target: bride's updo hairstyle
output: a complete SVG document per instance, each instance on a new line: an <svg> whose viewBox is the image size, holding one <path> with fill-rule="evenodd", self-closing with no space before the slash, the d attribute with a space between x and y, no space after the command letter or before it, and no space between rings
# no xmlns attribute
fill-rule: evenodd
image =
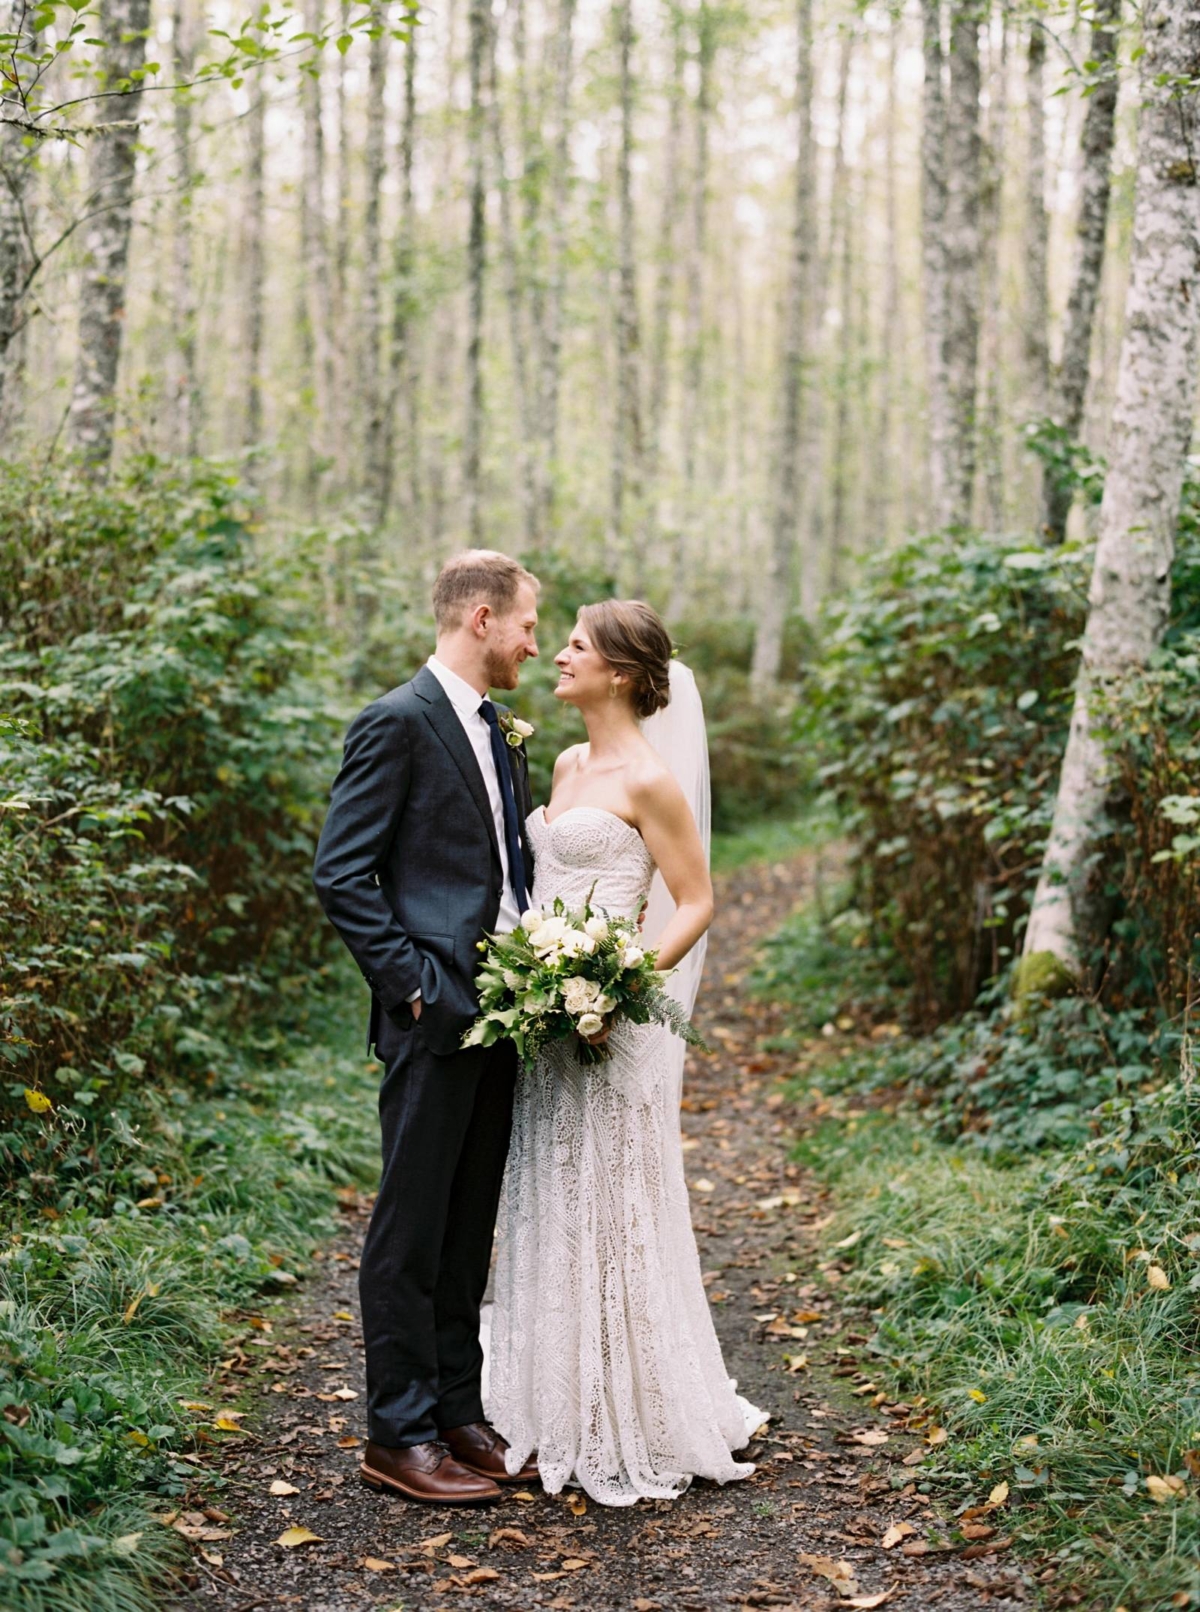
<svg viewBox="0 0 1200 1612"><path fill-rule="evenodd" d="M647 604L639 600L615 600L607 599L581 607L578 616L579 622L588 634L594 647L609 665L628 679L634 712L641 720L668 706L670 699L670 665L673 644L659 615Z"/></svg>

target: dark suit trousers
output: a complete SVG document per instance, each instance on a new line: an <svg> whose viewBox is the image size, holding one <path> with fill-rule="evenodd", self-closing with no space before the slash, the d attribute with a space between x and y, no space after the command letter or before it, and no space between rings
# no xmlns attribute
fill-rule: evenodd
<svg viewBox="0 0 1200 1612"><path fill-rule="evenodd" d="M387 1446L407 1446L435 1438L443 1430L482 1420L479 1312L486 1285L503 1172L509 1141L517 1061L511 1042L437 1057L426 1048L407 1008L401 1008L402 1025L383 1013L376 1050L385 1067L379 1100L382 1136L382 1179L362 1254L359 1283L366 1350L369 1439Z"/></svg>

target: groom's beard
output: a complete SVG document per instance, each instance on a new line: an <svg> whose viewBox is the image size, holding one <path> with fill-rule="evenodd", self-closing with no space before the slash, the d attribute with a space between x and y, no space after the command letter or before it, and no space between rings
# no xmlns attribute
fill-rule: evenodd
<svg viewBox="0 0 1200 1612"><path fill-rule="evenodd" d="M489 650L484 663L484 670L489 688L508 690L514 689L518 686L520 662L515 653Z"/></svg>

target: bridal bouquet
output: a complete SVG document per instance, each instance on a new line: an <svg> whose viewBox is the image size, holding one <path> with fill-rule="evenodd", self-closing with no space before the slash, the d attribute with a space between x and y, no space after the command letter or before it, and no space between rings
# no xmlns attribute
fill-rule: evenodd
<svg viewBox="0 0 1200 1612"><path fill-rule="evenodd" d="M485 956L476 982L480 993L480 1016L463 1037L462 1046L486 1046L511 1038L527 1067L548 1042L575 1037L581 1063L598 1063L609 1056L608 1047L589 1042L619 1015L638 1025L653 1022L667 1025L691 1045L705 1045L678 1002L662 988L667 975L656 970L656 953L640 947L636 918L612 917L587 903L578 911L568 910L559 898L549 913L531 908L511 934L493 935L478 944Z"/></svg>

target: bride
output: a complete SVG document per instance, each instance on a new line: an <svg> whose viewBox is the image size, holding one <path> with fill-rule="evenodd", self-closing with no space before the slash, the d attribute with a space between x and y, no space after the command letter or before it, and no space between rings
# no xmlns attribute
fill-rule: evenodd
<svg viewBox="0 0 1200 1612"><path fill-rule="evenodd" d="M766 1417L738 1396L725 1370L703 1289L684 1176L678 1113L685 1047L668 1028L619 1020L606 1033L610 1058L584 1068L570 1043L553 1043L519 1079L499 1221L495 1304L491 1326L489 1419L508 1443L507 1470L518 1473L535 1451L542 1483L552 1494L573 1481L601 1504L628 1505L643 1497L676 1497L698 1476L722 1483L752 1474L753 1466L733 1458ZM534 905L563 901L631 915L649 894L645 934L663 969L678 969L669 987L691 1011L714 905L707 858L708 776L703 714L692 674L671 659L670 638L655 612L639 601L605 601L582 608L567 647L559 654L556 696L580 709L589 740L564 752L556 762L550 804L530 815L525 828L536 857Z"/></svg>

